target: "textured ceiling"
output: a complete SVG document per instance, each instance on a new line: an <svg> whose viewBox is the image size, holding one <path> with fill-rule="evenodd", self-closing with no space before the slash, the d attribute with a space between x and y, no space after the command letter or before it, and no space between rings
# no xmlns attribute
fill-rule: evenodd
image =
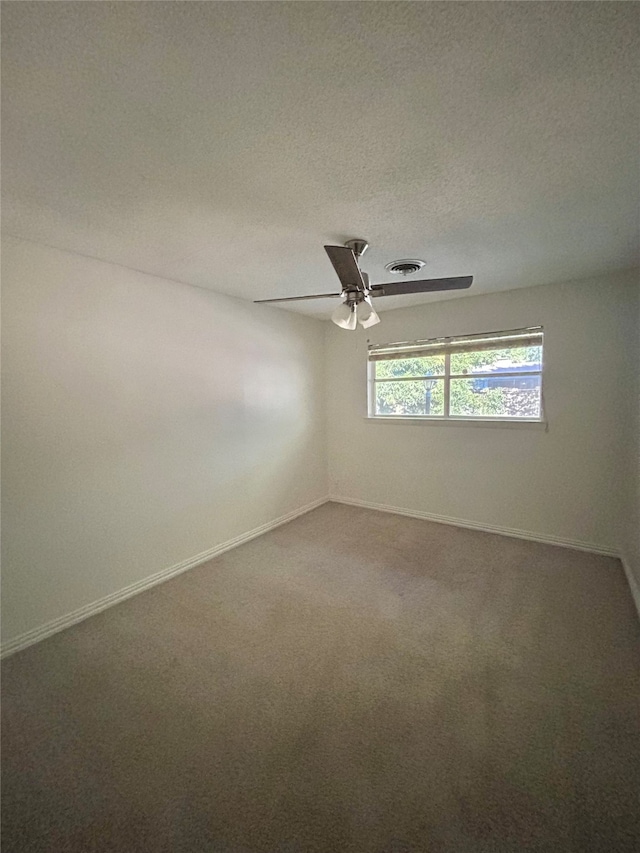
<svg viewBox="0 0 640 853"><path fill-rule="evenodd" d="M322 244L362 236L373 245L362 264L376 282L390 280L383 264L400 257L424 258L426 277L474 274L470 294L564 280L637 264L640 5L636 3L404 3L378 2L40 3L3 3L3 229L8 233L248 299L331 291L337 283ZM331 299L289 306L310 313L329 314ZM439 297L415 296L378 301L379 308L396 307Z"/></svg>

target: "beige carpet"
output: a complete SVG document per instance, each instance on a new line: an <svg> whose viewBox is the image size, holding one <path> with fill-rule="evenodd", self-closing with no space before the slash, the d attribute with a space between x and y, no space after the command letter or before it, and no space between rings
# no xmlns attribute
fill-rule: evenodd
<svg viewBox="0 0 640 853"><path fill-rule="evenodd" d="M613 559L365 510L330 504L7 660L3 673L3 853L118 851L244 853L519 853L523 851L636 851L640 850L640 628L620 564Z"/></svg>

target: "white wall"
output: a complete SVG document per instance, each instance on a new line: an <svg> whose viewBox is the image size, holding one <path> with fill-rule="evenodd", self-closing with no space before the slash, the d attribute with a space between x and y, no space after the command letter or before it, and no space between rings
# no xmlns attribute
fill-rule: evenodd
<svg viewBox="0 0 640 853"><path fill-rule="evenodd" d="M354 334L315 320L234 299L22 241L6 239L3 246L3 641L16 637L325 496L327 453L324 424L328 424L329 491L336 496L621 550L640 581L638 277L632 274L433 303L384 313L381 326ZM366 421L366 338L379 342L522 327L535 324L545 325L545 398L550 430L408 425Z"/></svg>
<svg viewBox="0 0 640 853"><path fill-rule="evenodd" d="M3 247L3 639L10 639L325 496L327 490L323 400L324 324L315 320L234 299L22 241L7 239Z"/></svg>
<svg viewBox="0 0 640 853"><path fill-rule="evenodd" d="M331 325L327 332L329 492L335 497L380 504L615 550L620 548L620 520L623 510L628 516L628 497L622 485L628 463L624 448L629 395L627 363L632 325L628 321L634 303L637 275L629 273L565 284L516 290L504 293L454 299L383 313L380 326L350 334ZM366 420L366 344L407 340L517 328L541 324L545 330L544 395L549 424L548 432L524 426L512 428L410 424Z"/></svg>
<svg viewBox="0 0 640 853"><path fill-rule="evenodd" d="M632 392L629 396L629 407L624 419L628 425L625 444L625 468L622 481L625 490L624 507L621 517L621 552L627 568L631 575L631 586L640 612L640 283L635 290L636 299L635 307L630 310L627 317L628 331L626 336L631 342L627 359L628 373L628 383Z"/></svg>

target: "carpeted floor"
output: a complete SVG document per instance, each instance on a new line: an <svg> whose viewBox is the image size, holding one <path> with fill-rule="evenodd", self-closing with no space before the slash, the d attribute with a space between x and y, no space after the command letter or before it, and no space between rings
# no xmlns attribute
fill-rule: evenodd
<svg viewBox="0 0 640 853"><path fill-rule="evenodd" d="M479 853L634 851L640 849L640 627L619 562L609 558L330 503L208 563L8 659L3 667L3 853L118 851L124 853Z"/></svg>

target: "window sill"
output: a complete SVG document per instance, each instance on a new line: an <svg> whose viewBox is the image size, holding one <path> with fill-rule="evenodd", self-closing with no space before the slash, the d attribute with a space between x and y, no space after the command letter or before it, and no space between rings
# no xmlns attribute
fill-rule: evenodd
<svg viewBox="0 0 640 853"><path fill-rule="evenodd" d="M548 425L547 421L521 419L517 420L486 419L476 418L445 418L373 416L364 416L364 420L373 423L390 423L398 425L421 425L448 427L467 427L521 429L548 430Z"/></svg>

